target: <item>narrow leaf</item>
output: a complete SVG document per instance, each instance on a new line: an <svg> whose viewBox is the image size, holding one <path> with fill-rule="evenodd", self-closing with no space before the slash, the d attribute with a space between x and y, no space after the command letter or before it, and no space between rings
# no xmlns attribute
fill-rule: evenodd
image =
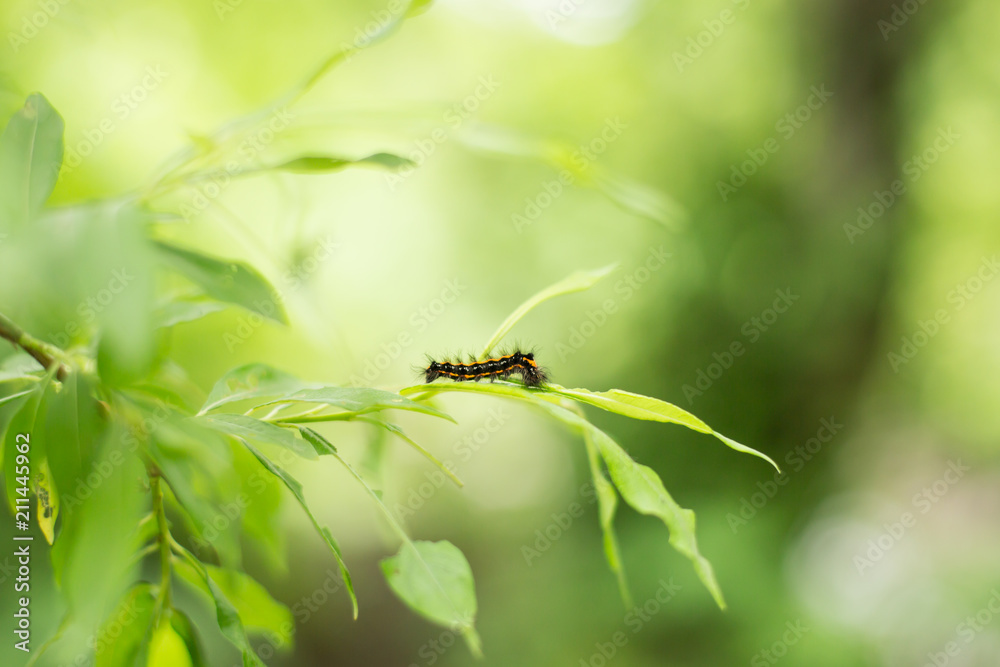
<svg viewBox="0 0 1000 667"><path fill-rule="evenodd" d="M222 432L258 443L271 444L288 449L300 456L310 459L317 459L313 448L299 438L293 430L285 428L247 416L221 413L198 416L196 421Z"/></svg>
<svg viewBox="0 0 1000 667"><path fill-rule="evenodd" d="M44 456L44 439L36 437L35 423L39 413L43 397L47 390L52 374L50 371L46 380L39 384L20 406L9 424L7 441L13 443L23 442L17 438L22 434L28 438L30 459L38 460ZM18 475L18 468L25 471L29 466L17 464L18 452L14 443L6 445L4 468L6 495L12 515L16 510L17 488L29 487L27 475Z"/></svg>
<svg viewBox="0 0 1000 667"><path fill-rule="evenodd" d="M174 548L179 551L184 560L179 565L186 562L194 571L207 589L216 606L217 622L222 633L241 653L244 667L266 667L256 654L251 645L240 617L236 609L220 588L209 575L204 565L192 554L174 542Z"/></svg>
<svg viewBox="0 0 1000 667"><path fill-rule="evenodd" d="M259 407L287 402L319 403L346 410L346 413L331 415L287 419L288 422L301 423L316 421L327 421L332 419L351 419L359 415L389 409L397 409L417 412L434 416L454 422L452 417L427 405L415 402L405 398L398 394L382 390L365 387L351 387L328 386L324 387L304 389L263 404Z"/></svg>
<svg viewBox="0 0 1000 667"><path fill-rule="evenodd" d="M72 373L62 383L61 390L50 397L45 415L39 414L39 420L44 426L48 462L56 488L67 494L76 488L80 479L90 473L90 466L94 462L97 446L107 426L99 411L97 402L93 394L95 390L94 381L81 373Z"/></svg>
<svg viewBox="0 0 1000 667"><path fill-rule="evenodd" d="M53 482L52 475L47 459L41 461L38 467L35 480L35 491L37 499L37 522L48 544L53 544L54 538L54 526L59 514L59 500L58 491Z"/></svg>
<svg viewBox="0 0 1000 667"><path fill-rule="evenodd" d="M632 460L616 442L576 412L558 403L567 399L554 392L536 389L529 390L510 383L497 383L489 385L475 385L471 383L442 383L410 387L402 390L402 394L431 394L444 391L461 391L473 393L485 393L517 399L533 405L582 434L589 432L606 463L612 481L624 500L638 512L660 517L670 530L670 543L679 552L692 561L697 574L721 608L725 608L721 591L710 564L698 551L695 536L695 517L692 511L680 507L667 492L655 471Z"/></svg>
<svg viewBox="0 0 1000 667"><path fill-rule="evenodd" d="M372 166L390 170L413 166L415 163L408 159L400 156L388 153L377 153L368 156L356 159L331 156L303 156L278 164L262 168L259 170L277 170L303 174L323 174L338 171L351 166Z"/></svg>
<svg viewBox="0 0 1000 667"><path fill-rule="evenodd" d="M696 431L713 435L736 451L756 456L768 462L780 472L779 466L768 456L714 431L709 426L692 414L673 404L654 398L617 389L600 392L594 392L584 389L571 389L549 383L546 387L549 391L612 412L637 419L680 424Z"/></svg>
<svg viewBox="0 0 1000 667"><path fill-rule="evenodd" d="M232 369L220 378L213 387L199 413L203 414L227 403L254 398L279 396L294 392L305 387L305 383L292 375L264 364L252 363Z"/></svg>
<svg viewBox="0 0 1000 667"><path fill-rule="evenodd" d="M286 648L291 646L294 625L291 612L286 606L276 601L264 587L248 575L234 570L225 569L206 564L205 569L236 609L245 627L249 630L258 630L268 633L269 638L275 639L279 648Z"/></svg>
<svg viewBox="0 0 1000 667"><path fill-rule="evenodd" d="M95 667L132 667L136 665L146 665L145 661L139 661L140 656L147 654L153 630L155 606L155 588L150 584L143 582L130 589L101 629L96 638L95 647Z"/></svg>
<svg viewBox="0 0 1000 667"><path fill-rule="evenodd" d="M577 271L560 281L542 290L521 304L500 326L480 353L479 358L485 358L518 321L534 308L544 302L555 297L585 290L590 288L616 268L618 264L614 264L590 271Z"/></svg>
<svg viewBox="0 0 1000 667"><path fill-rule="evenodd" d="M336 450L322 435L306 427L300 427L303 437L313 443L316 448L335 457L365 489L372 497L377 507L386 518L390 526L404 543L397 557L404 556L404 560L395 566L383 565L383 570L393 586L388 568L402 568L402 585L407 595L393 587L403 600L415 610L435 622L461 632L474 655L481 656L481 643L474 627L476 607L471 570L460 551L448 543L413 542L395 517L384 504L380 493L371 487L364 479Z"/></svg>
<svg viewBox="0 0 1000 667"><path fill-rule="evenodd" d="M602 528L605 554L610 568L615 575L618 582L619 591L626 609L633 609L633 602L628 587L619 547L613 526L614 517L617 507L618 497L614 487L605 476L602 470L599 451L593 440L590 430L585 430L584 437L589 464L598 502L600 524Z"/></svg>
<svg viewBox="0 0 1000 667"><path fill-rule="evenodd" d="M206 659L198 636L193 624L188 616L180 610L175 608L171 610L170 617L170 624L178 635L184 642L193 667L208 667L208 663Z"/></svg>
<svg viewBox="0 0 1000 667"><path fill-rule="evenodd" d="M221 301L238 305L283 324L288 322L282 303L275 290L262 275L249 265L240 262L215 258L192 250L179 247L161 240L154 244L163 263L203 289L210 296Z"/></svg>
<svg viewBox="0 0 1000 667"><path fill-rule="evenodd" d="M720 588L711 565L698 551L695 534L695 513L678 505L666 490L661 480L654 470L631 459L620 446L602 431L586 422L608 467L610 477L626 502L638 512L660 518L667 526L670 532L670 544L693 563L696 572L722 610L726 607Z"/></svg>
<svg viewBox="0 0 1000 667"><path fill-rule="evenodd" d="M43 95L35 93L28 97L23 107L11 117L0 139L0 232L21 226L35 216L49 197L58 179L63 155L64 121Z"/></svg>
<svg viewBox="0 0 1000 667"><path fill-rule="evenodd" d="M306 502L301 484L283 469L269 459L263 454L248 443L244 441L246 447L270 473L282 481L295 497L304 510L316 529L322 536L333 553L338 563L344 583L352 603L354 619L358 617L358 607L357 600L350 574L347 568L340 548L327 527L320 524L315 517Z"/></svg>
<svg viewBox="0 0 1000 667"><path fill-rule="evenodd" d="M458 487L463 487L464 483L460 480L450 468L444 464L432 454L412 439L397 425L377 419L366 417L359 417L358 420L370 423L391 433L402 439L413 447L436 466L454 482Z"/></svg>
<svg viewBox="0 0 1000 667"><path fill-rule="evenodd" d="M213 313L224 309L225 305L220 302L204 298L180 298L172 300L161 305L154 314L154 319L158 328L168 328L183 323L195 321Z"/></svg>

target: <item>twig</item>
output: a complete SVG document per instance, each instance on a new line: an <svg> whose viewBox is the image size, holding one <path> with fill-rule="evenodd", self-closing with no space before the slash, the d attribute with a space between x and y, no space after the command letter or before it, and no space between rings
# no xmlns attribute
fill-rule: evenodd
<svg viewBox="0 0 1000 667"><path fill-rule="evenodd" d="M65 357L63 351L56 347L35 338L26 332L0 312L0 338L4 338L23 349L47 370L57 365L56 377L60 380L64 380L69 371L69 367L60 359Z"/></svg>

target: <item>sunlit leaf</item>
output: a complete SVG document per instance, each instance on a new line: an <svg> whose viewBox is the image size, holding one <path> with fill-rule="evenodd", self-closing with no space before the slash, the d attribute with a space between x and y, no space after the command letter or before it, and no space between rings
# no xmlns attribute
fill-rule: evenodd
<svg viewBox="0 0 1000 667"><path fill-rule="evenodd" d="M37 522L47 542L51 545L54 540L54 528L59 512L59 494L52 477L47 458L40 461L35 474L35 492L37 499Z"/></svg>
<svg viewBox="0 0 1000 667"><path fill-rule="evenodd" d="M44 438L46 442L48 462L57 489L64 495L71 492L76 496L75 489L89 472L90 465L95 461L95 453L102 436L106 432L107 424L101 414L94 394L95 382L82 373L72 373L62 384L60 392L52 392L44 417ZM72 512L75 504L71 502L66 510Z"/></svg>
<svg viewBox="0 0 1000 667"><path fill-rule="evenodd" d="M684 209L664 193L621 174L612 173L593 160L581 158L580 148L570 143L531 136L508 128L481 123L469 123L458 136L459 140L472 149L485 153L532 160L545 163L557 170L576 186L596 189L625 211L655 223L671 231L679 229L685 220Z"/></svg>
<svg viewBox="0 0 1000 667"><path fill-rule="evenodd" d="M631 459L620 446L605 434L588 423L589 428L608 467L609 475L625 501L638 512L658 517L664 521L670 532L670 542L673 547L692 561L697 574L722 609L726 606L712 567L708 560L701 555L697 546L695 534L695 512L680 507L665 489L661 480L654 470Z"/></svg>
<svg viewBox="0 0 1000 667"><path fill-rule="evenodd" d="M83 480L70 491L60 486L62 528L52 548L52 564L57 581L71 613L86 629L95 626L103 619L137 575L136 564L133 559L136 528L140 521L150 510L150 495L143 490L141 482L145 477L143 466L138 457L129 450L123 427L118 423L103 435L96 448L94 463ZM102 570L115 576L94 576L94 563L100 563Z"/></svg>
<svg viewBox="0 0 1000 667"><path fill-rule="evenodd" d="M64 121L43 95L35 93L28 97L24 105L8 122L0 139L0 233L22 225L36 215L48 198L58 180L63 154Z"/></svg>
<svg viewBox="0 0 1000 667"><path fill-rule="evenodd" d="M252 363L232 369L220 378L213 387L200 411L201 415L225 404L246 399L280 396L295 392L306 387L306 383L287 373L264 364Z"/></svg>
<svg viewBox="0 0 1000 667"><path fill-rule="evenodd" d="M152 305L155 291L155 271L152 248L140 212L132 206L121 207L88 221L90 254L93 272L103 278L99 288L86 302L91 311L95 312L99 330L97 361L99 374L105 383L124 386L148 375L154 363L157 345Z"/></svg>
<svg viewBox="0 0 1000 667"><path fill-rule="evenodd" d="M320 524L306 503L302 487L297 480L255 448L248 443L243 442L247 448L269 472L282 481L295 497L313 524L333 553L338 563L345 586L352 603L354 619L358 617L358 604L352 581L340 548L327 527Z"/></svg>
<svg viewBox="0 0 1000 667"><path fill-rule="evenodd" d="M725 607L721 591L710 564L699 552L695 537L695 514L690 510L681 508L667 492L655 471L632 460L619 445L606 434L577 413L558 403L567 399L559 394L541 389L529 390L511 383L480 385L472 383L434 383L406 388L400 392L406 395L431 395L435 393L451 391L489 394L521 400L537 407L581 434L589 432L607 466L612 481L624 500L638 512L656 516L664 521L670 532L670 543L680 553L691 560L700 579L721 608Z"/></svg>
<svg viewBox="0 0 1000 667"><path fill-rule="evenodd" d="M395 435L409 444L421 454L435 465L457 485L461 487L465 485L463 483L452 470L419 444L413 440L397 425L377 419L365 417L360 417L357 419L370 423Z"/></svg>
<svg viewBox="0 0 1000 667"><path fill-rule="evenodd" d="M164 622L160 624L154 631L150 643L149 659L146 667L192 667L192 661L188 653L187 646L182 637L177 633L172 624Z"/></svg>
<svg viewBox="0 0 1000 667"><path fill-rule="evenodd" d="M95 647L95 667L129 667L146 665L153 631L156 590L151 584L143 582L130 589L102 627L96 638Z"/></svg>
<svg viewBox="0 0 1000 667"><path fill-rule="evenodd" d="M21 497L18 493L18 488L28 488L29 480L27 473L29 465L17 462L18 451L15 445L26 442L21 436L27 438L29 457L39 460L45 456L45 438L39 438L35 427L36 419L38 419L43 398L47 392L53 374L50 370L43 382L39 383L18 407L8 426L8 435L5 439L5 448L4 471L7 501L12 515L16 510L16 498Z"/></svg>
<svg viewBox="0 0 1000 667"><path fill-rule="evenodd" d="M187 615L180 610L175 608L170 611L170 623L174 630L185 644L192 667L208 667L208 663L206 659L197 633L193 624Z"/></svg>
<svg viewBox="0 0 1000 667"><path fill-rule="evenodd" d="M591 183L613 202L627 212L657 223L672 231L676 231L682 228L686 220L686 215L682 207L662 192L651 187L620 175L610 173L602 169L596 169L592 176Z"/></svg>
<svg viewBox="0 0 1000 667"><path fill-rule="evenodd" d="M291 612L286 606L276 601L263 586L246 574L232 570L220 568L205 564L205 568L211 577L236 609L244 625L248 631L258 630L267 633L268 638L275 641L277 647L286 648L291 646L294 625Z"/></svg>
<svg viewBox="0 0 1000 667"><path fill-rule="evenodd" d="M346 410L346 413L334 415L338 418L352 418L358 415L389 409L407 410L434 416L454 422L450 416L425 404L417 403L392 392L365 387L350 387L326 386L326 387L303 389L263 404L268 405L287 402L319 403ZM300 420L289 420L298 422L305 421L329 421L329 417L317 416Z"/></svg>
<svg viewBox="0 0 1000 667"><path fill-rule="evenodd" d="M485 358L519 320L534 308L548 300L563 295L585 290L590 288L616 268L618 264L613 264L595 270L574 272L562 280L538 292L523 303L505 320L491 337L478 357Z"/></svg>
<svg viewBox="0 0 1000 667"><path fill-rule="evenodd" d="M195 321L225 308L225 304L206 298L185 298L172 300L165 303L154 314L156 327L167 328L183 323Z"/></svg>
<svg viewBox="0 0 1000 667"><path fill-rule="evenodd" d="M605 476L601 468L601 462L599 450L594 443L591 433L587 430L584 435L588 459L598 504L600 525L602 529L605 555L610 568L615 575L618 582L619 591L626 608L630 609L634 606L628 587L617 539L614 530L613 523L618 501L618 495L613 485Z"/></svg>
<svg viewBox="0 0 1000 667"><path fill-rule="evenodd" d="M242 171L240 175L247 175L267 171L284 171L300 174L325 174L335 172L351 166L369 166L392 170L415 166L412 161L400 156L388 153L378 153L356 159L332 156L310 155L298 157L278 164L259 167Z"/></svg>
<svg viewBox="0 0 1000 667"><path fill-rule="evenodd" d="M468 562L460 550L448 541L417 541L404 544L397 555L383 560L381 564L383 572L392 590L412 609L434 623L454 630L462 634L474 655L481 658L481 641L475 630L474 621L477 610L477 603L472 572Z"/></svg>
<svg viewBox="0 0 1000 667"><path fill-rule="evenodd" d="M768 456L716 432L701 420L685 410L673 404L654 398L617 389L600 392L594 392L584 389L572 389L553 384L547 384L546 389L560 395L612 412L636 419L674 423L682 425L696 431L713 435L733 449L738 451L756 456L768 462L780 472L778 465Z"/></svg>
<svg viewBox="0 0 1000 667"><path fill-rule="evenodd" d="M174 548L180 551L183 560L175 561L175 566L180 574L184 574L187 566L187 581L195 580L190 571L193 570L193 574L203 585L203 590L207 590L215 605L217 621L222 634L241 652L244 667L265 667L251 646L239 613L222 590L209 575L206 568L191 552L175 544Z"/></svg>
<svg viewBox="0 0 1000 667"><path fill-rule="evenodd" d="M146 410L142 416L143 422L156 424L149 438L147 452L160 471L177 501L190 518L199 548L211 546L224 564L235 567L241 563L239 517L225 516L219 508L233 502L239 483L232 469L232 457L230 449L220 435L161 407L159 414ZM218 520L224 516L224 523Z"/></svg>
<svg viewBox="0 0 1000 667"><path fill-rule="evenodd" d="M281 300L266 279L253 268L241 262L216 258L192 250L179 247L163 241L156 241L155 246L162 262L200 287L211 297L224 302L236 304L282 324L288 323Z"/></svg>
<svg viewBox="0 0 1000 667"><path fill-rule="evenodd" d="M198 421L203 424L219 431L258 443L275 445L288 449L301 456L314 460L316 456L314 449L300 439L293 430L277 426L248 416L222 413L215 413L198 417Z"/></svg>
<svg viewBox="0 0 1000 667"><path fill-rule="evenodd" d="M476 603L471 571L465 558L457 548L446 542L412 542L403 527L382 501L381 493L372 488L364 479L336 450L322 435L306 427L300 427L303 437L314 445L318 452L329 454L337 459L371 496L393 530L404 543L396 558L404 557L387 565L383 563L383 571L400 597L416 611L435 622L460 632L475 655L481 655L481 643L474 626Z"/></svg>

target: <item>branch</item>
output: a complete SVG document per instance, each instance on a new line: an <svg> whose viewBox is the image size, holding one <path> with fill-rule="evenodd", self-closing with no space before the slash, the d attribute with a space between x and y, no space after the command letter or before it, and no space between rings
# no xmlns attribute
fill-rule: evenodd
<svg viewBox="0 0 1000 667"><path fill-rule="evenodd" d="M0 338L4 338L23 349L43 366L47 371L56 365L57 369L56 375L59 380L64 380L69 371L69 367L60 360L64 355L61 349L37 339L26 332L0 312Z"/></svg>

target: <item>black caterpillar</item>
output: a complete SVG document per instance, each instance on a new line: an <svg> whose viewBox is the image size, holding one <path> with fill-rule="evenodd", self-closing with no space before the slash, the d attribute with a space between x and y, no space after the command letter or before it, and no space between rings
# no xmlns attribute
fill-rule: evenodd
<svg viewBox="0 0 1000 667"><path fill-rule="evenodd" d="M458 382L469 381L478 381L487 377L491 382L497 379L507 379L514 374L519 374L524 384L530 387L539 387L548 379L545 370L538 365L532 352L515 351L498 357L479 361L474 360L467 363L455 362L439 362L432 360L423 371L425 381L429 383L440 377L446 377Z"/></svg>

